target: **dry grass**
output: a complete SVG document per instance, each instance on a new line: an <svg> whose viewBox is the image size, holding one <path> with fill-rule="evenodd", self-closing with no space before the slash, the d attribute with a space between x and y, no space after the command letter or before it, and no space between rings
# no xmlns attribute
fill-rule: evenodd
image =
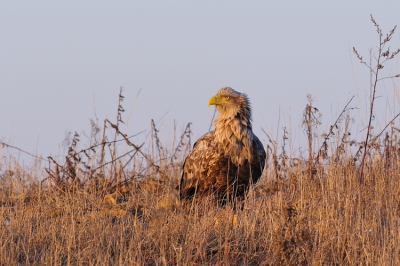
<svg viewBox="0 0 400 266"><path fill-rule="evenodd" d="M24 182L27 174L20 171L6 172L1 179L2 196L0 236L0 265L175 265L322 265L400 265L399 251L400 163L397 153L391 156L389 161L382 156L366 166L363 184L359 182L358 168L352 159L317 165L312 176L308 175L308 166L301 163L289 168L286 179L272 178L273 171L251 192L242 209L236 210L237 223L232 225L233 213L229 208L219 209L206 203L191 210L183 209L177 199L177 176L169 176L174 182L164 182L150 178L134 181L105 196L101 191L96 191L87 184L73 190L63 190L53 184L40 189L31 183Z"/></svg>
<svg viewBox="0 0 400 266"><path fill-rule="evenodd" d="M75 134L64 162L49 158L49 166L42 170L22 167L9 155L1 156L0 164L0 265L400 265L400 140L399 131L391 124L386 134L380 134L361 142L349 139L349 102L327 134L318 134L318 110L313 106L311 98L305 110L303 123L308 141L307 158L287 155L285 148L289 140L285 129L281 147L271 139L266 145L269 157L262 179L250 192L242 207L235 210L228 208L218 208L206 201L197 206L182 206L178 199L177 189L183 160L191 146L190 123L178 139L167 145L162 145L154 121L148 147L133 144L130 137L120 131L123 96L120 92L116 125L105 119L102 133L96 121L92 121L92 132L89 138L89 148L79 149L81 136Z"/></svg>

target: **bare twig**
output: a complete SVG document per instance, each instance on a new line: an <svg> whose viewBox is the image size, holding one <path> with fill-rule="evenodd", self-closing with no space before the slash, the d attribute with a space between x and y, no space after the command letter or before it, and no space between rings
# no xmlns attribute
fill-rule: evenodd
<svg viewBox="0 0 400 266"><path fill-rule="evenodd" d="M0 141L0 144L6 147L18 150L19 151L33 157L41 160L45 161L47 160L41 157L39 157L30 153L19 148L5 143Z"/></svg>
<svg viewBox="0 0 400 266"><path fill-rule="evenodd" d="M211 122L209 127L209 131L211 131L211 130L215 116L216 112L216 109L214 109L213 118L212 116Z"/></svg>
<svg viewBox="0 0 400 266"><path fill-rule="evenodd" d="M117 126L112 123L107 119L105 121L110 124L111 127L115 129L117 133L123 137L128 145L131 146L142 155L151 166L155 167L158 173L165 177L165 174L160 171L160 167L153 162L148 156L141 151L140 147L134 144L127 138L126 134L122 133Z"/></svg>
<svg viewBox="0 0 400 266"><path fill-rule="evenodd" d="M374 109L374 105L376 97L377 83L381 80L387 78L399 77L399 75L389 77L385 77L380 79L378 77L379 71L384 68L383 63L388 60L392 59L400 52L400 48L391 54L390 53L390 46L385 52L384 50L385 44L390 41L391 38L394 33L396 26L391 30L389 34L386 34L386 39L382 40L383 35L382 31L372 15L370 15L372 23L374 24L377 30L379 37L378 55L376 58L376 66L372 67L372 63L369 65L364 62L356 49L353 46L353 51L362 64L366 65L370 70L374 77L372 82L370 82L372 86L372 95L370 99L370 103L369 118L367 128L367 132L363 148L363 153L360 168L360 182L364 181L363 180L363 176L364 170L365 160L367 153L368 146L370 139L371 126L372 122Z"/></svg>
<svg viewBox="0 0 400 266"><path fill-rule="evenodd" d="M111 161L107 162L102 165L99 165L97 168L93 169L93 173L94 172L99 169L106 165L111 164L109 163L113 163L118 160L129 154L134 151L136 151L135 155L138 151L136 149L132 149L134 150L131 150L120 156L116 158ZM137 147L140 148L144 145L144 144L144 143Z"/></svg>
<svg viewBox="0 0 400 266"><path fill-rule="evenodd" d="M318 118L314 115L319 112L319 110L313 106L313 100L311 96L312 95L307 95L307 96L309 103L307 104L303 114L303 122L302 122L306 129L307 138L308 142L308 161L309 173L310 177L313 176L314 172L313 170L314 168L313 149L312 145L313 139L313 126L316 126L322 123L317 119Z"/></svg>
<svg viewBox="0 0 400 266"><path fill-rule="evenodd" d="M267 132L262 128L262 130L269 140L269 141L273 147L273 151L269 146L268 144L267 149L270 149L272 153L273 167L275 176L277 180L278 180L280 176L279 173L279 163L277 153L277 143L271 139L271 138Z"/></svg>
<svg viewBox="0 0 400 266"><path fill-rule="evenodd" d="M387 124L384 128L373 140L374 141L380 137L380 136L386 129L396 118L400 116L400 113L399 113L388 123Z"/></svg>
<svg viewBox="0 0 400 266"><path fill-rule="evenodd" d="M191 124L193 123L188 123L185 129L180 138L180 140L174 152L171 157L171 161L170 161L172 164L174 157L175 159L176 154L180 151L180 149L184 144L185 146L184 139L186 136L188 139L188 141L187 146L188 144L190 150L191 145L191 139L190 137L192 133L191 130Z"/></svg>
<svg viewBox="0 0 400 266"><path fill-rule="evenodd" d="M327 145L327 141L330 137L333 132L333 128L335 128L340 120L343 114L348 110L347 107L353 99L354 97L353 95L352 97L347 103L338 117L334 124L330 126L330 128L329 133L325 136L324 141L321 146L319 150L318 151L317 155L315 159L316 163L318 163L321 152L324 146L325 147Z"/></svg>

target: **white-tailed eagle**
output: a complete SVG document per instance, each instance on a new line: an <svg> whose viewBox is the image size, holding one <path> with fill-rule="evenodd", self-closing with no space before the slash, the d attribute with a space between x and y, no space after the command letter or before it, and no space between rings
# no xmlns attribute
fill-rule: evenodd
<svg viewBox="0 0 400 266"><path fill-rule="evenodd" d="M217 91L217 94L209 99L208 105L215 105L218 115L214 122L214 130L210 131L197 140L193 147L193 149L186 158L183 167L183 171L180 183L180 196L181 200L187 200L200 199L209 196L214 196L217 201L221 203L225 203L227 199L233 200L237 197L243 197L249 189L250 184L256 183L259 179L265 166L266 154L262 144L252 130L251 106L248 98L246 94L238 92L228 87L224 87Z"/></svg>

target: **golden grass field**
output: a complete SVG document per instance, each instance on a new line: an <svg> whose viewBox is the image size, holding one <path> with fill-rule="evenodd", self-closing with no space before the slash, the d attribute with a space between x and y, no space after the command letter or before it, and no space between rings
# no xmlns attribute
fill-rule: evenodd
<svg viewBox="0 0 400 266"><path fill-rule="evenodd" d="M364 177L360 180L359 159L351 155L350 141L346 142L344 137L337 137L331 146L320 151L324 156L310 165L306 157L288 158L282 149L279 156L267 143L268 163L261 181L255 185L241 207L235 209L215 207L211 202L202 202L199 206L183 207L179 201L177 188L180 176L182 161L189 148L190 131L186 130L175 148L162 147L155 133L148 153L133 152L130 158L117 158L99 170L94 170L101 160L92 150L78 151L78 136L74 138L64 164L52 162L48 168L39 172L32 168L22 167L10 157L3 156L0 162L2 173L0 182L0 265L400 265L400 226L399 222L400 200L400 165L398 132L394 130L384 138L375 139L371 144L364 171ZM112 143L108 152L113 153ZM101 144L94 149L103 149Z"/></svg>
<svg viewBox="0 0 400 266"><path fill-rule="evenodd" d="M176 139L163 143L153 121L150 140L144 145L138 146L120 130L123 97L121 93L116 124L105 119L103 126L92 120L92 130L87 143L80 140L83 136L75 135L65 156L57 160L50 157L40 164L38 160L30 166L22 166L9 152L13 147L5 143L0 144L0 253L0 265L239 265L400 265L400 144L399 131L391 122L382 134L371 134L369 140L354 140L349 137L350 109L346 106L328 133L320 132L317 111L310 100L305 109L303 125L308 145L305 151L296 155L290 154L288 146L294 146L286 130L279 140L273 140L265 133L270 142L264 143L267 153L267 163L261 180L253 186L245 200L235 207L217 207L210 201L205 200L194 206L184 205L179 201L178 187L183 161L193 143L189 124ZM378 56L386 56L382 47ZM380 69L378 61L376 72Z"/></svg>

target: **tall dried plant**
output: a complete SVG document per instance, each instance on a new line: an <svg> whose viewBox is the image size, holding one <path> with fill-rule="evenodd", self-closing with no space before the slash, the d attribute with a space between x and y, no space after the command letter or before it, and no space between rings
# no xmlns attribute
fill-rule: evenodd
<svg viewBox="0 0 400 266"><path fill-rule="evenodd" d="M390 46L386 48L387 45L390 41L396 29L397 25L384 37L381 29L371 14L370 16L372 22L376 28L378 35L379 40L379 44L377 47L377 52L378 54L375 58L375 64L370 63L366 63L355 47L353 47L353 51L359 60L361 64L364 64L370 71L372 79L371 81L372 89L372 94L370 98L369 118L368 120L367 131L363 147L363 153L360 168L360 182L364 181L363 180L365 159L368 152L368 148L370 137L370 135L374 110L374 105L376 98L376 94L378 82L384 79L391 78L400 77L400 74L379 78L380 71L384 68L384 64L388 61L394 58L400 52L400 48L393 52L390 52Z"/></svg>

